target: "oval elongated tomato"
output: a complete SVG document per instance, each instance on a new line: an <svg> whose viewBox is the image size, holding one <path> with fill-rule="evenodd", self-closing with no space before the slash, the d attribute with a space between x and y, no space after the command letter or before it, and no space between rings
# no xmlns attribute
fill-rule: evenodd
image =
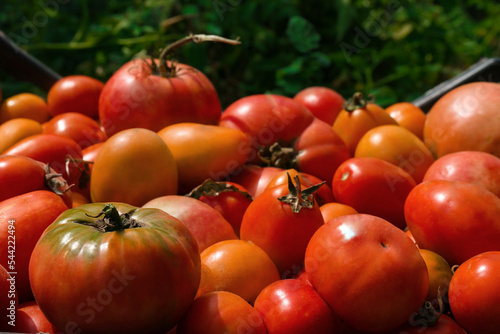
<svg viewBox="0 0 500 334"><path fill-rule="evenodd" d="M193 301L200 279L200 258L197 245L192 235L180 221L160 210L139 208L122 203L109 204L91 203L64 212L46 229L33 250L30 262L29 273L35 299L48 320L57 327L68 331L68 327L77 328L86 333L108 333L112 332L127 333L166 333L174 326Z"/></svg>
<svg viewBox="0 0 500 334"><path fill-rule="evenodd" d="M141 206L150 200L159 196L176 194L178 176L175 161L170 150L163 140L153 131L140 128L135 128L122 131L107 140L99 150L95 159L91 179L90 188L92 202L122 202L137 206Z"/></svg>
<svg viewBox="0 0 500 334"><path fill-rule="evenodd" d="M500 84L492 82L473 82L457 87L441 97L432 107L428 113L424 128L424 141L437 158L453 152L464 151L482 151L500 157L500 115L496 106L500 103Z"/></svg>
<svg viewBox="0 0 500 334"><path fill-rule="evenodd" d="M354 328L372 332L382 332L396 328L406 322L411 314L417 311L424 301L428 290L428 277L426 265L414 243L404 232L382 218L364 214L352 214L338 217L326 223L311 237L305 253L305 270L311 283L336 314Z"/></svg>
<svg viewBox="0 0 500 334"><path fill-rule="evenodd" d="M402 229L406 226L404 207L407 196L416 184L413 178L401 168L386 161L377 158L365 157L356 157L348 160L341 165L337 170L332 181L332 189L335 199L340 203L345 204L350 206L360 213L364 213L374 215L389 221L396 226Z"/></svg>
<svg viewBox="0 0 500 334"><path fill-rule="evenodd" d="M367 131L359 141L356 148L354 157L372 157L382 159L400 167L413 177L417 184L421 182L427 170L435 160L432 154L423 142L418 137L408 130L398 125L382 125Z"/></svg>
<svg viewBox="0 0 500 334"><path fill-rule="evenodd" d="M0 107L0 124L5 122L8 120L16 118L26 118L38 121L40 124L50 119L50 113L49 113L46 101L40 96L30 93L21 93L10 97L3 101Z"/></svg>
<svg viewBox="0 0 500 334"><path fill-rule="evenodd" d="M455 272L451 280L448 293L450 306L453 315L456 321L470 334L491 334L498 333L500 326L500 286L498 282L500 270L500 251L489 251L474 256L462 263Z"/></svg>
<svg viewBox="0 0 500 334"><path fill-rule="evenodd" d="M68 208L59 196L49 191L43 190L37 190L10 198L0 202L0 264L10 271L18 273L15 276L16 289L20 303L31 300L33 298L28 271L29 263L31 254L39 238L47 227L63 212Z"/></svg>
<svg viewBox="0 0 500 334"><path fill-rule="evenodd" d="M162 138L170 149L176 162L179 176L179 193L187 193L207 179L212 179L215 181L227 181L229 176L239 171L246 162L248 158L249 151L248 150L249 144L247 136L240 130L221 127L220 126L199 124L195 123L178 123L166 127L158 131L158 135Z"/></svg>
<svg viewBox="0 0 500 334"><path fill-rule="evenodd" d="M150 67L151 61L137 59L124 64L106 83L101 93L99 101L99 118L105 131L108 136L129 128L142 127L156 132L169 125L184 122L192 122L216 125L221 114L221 106L216 90L208 78L200 71L188 65L167 61L167 66L173 69L169 77L164 77L158 74ZM159 65L156 59L155 64Z"/></svg>
<svg viewBox="0 0 500 334"><path fill-rule="evenodd" d="M38 134L42 134L42 124L37 121L31 119L23 118L15 118L0 124L0 154L19 141L27 137Z"/></svg>
<svg viewBox="0 0 500 334"><path fill-rule="evenodd" d="M81 148L75 141L68 137L52 134L43 134L43 133L28 137L16 143L3 153L5 155L17 155L26 156L38 161L48 164L58 173L62 175L65 180L71 185L77 182L81 174L81 163L75 162L74 161L82 158L82 152Z"/></svg>
<svg viewBox="0 0 500 334"><path fill-rule="evenodd" d="M397 125L397 123L383 108L372 102L368 102L363 98L362 94L358 92L353 95L353 98L346 102L343 109L339 114L333 124L333 128L346 144L351 155L353 156L357 145L362 136L369 130L380 125L390 124Z"/></svg>
<svg viewBox="0 0 500 334"><path fill-rule="evenodd" d="M419 247L433 251L445 258L450 265L460 264L473 256L486 251L500 251L500 199L488 190L470 183L458 181L436 180L430 180L416 186L407 197L405 205L405 215L408 226Z"/></svg>

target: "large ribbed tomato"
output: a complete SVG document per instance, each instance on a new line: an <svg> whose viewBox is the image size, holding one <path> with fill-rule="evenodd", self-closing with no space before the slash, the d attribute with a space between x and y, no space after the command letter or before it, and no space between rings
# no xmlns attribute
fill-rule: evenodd
<svg viewBox="0 0 500 334"><path fill-rule="evenodd" d="M143 209L120 203L110 204L92 203L64 211L48 228L40 238L32 253L29 270L32 289L37 303L49 321L59 329L68 332L101 333L166 333L175 325L194 300L201 274L200 257L195 239L185 226L177 219L159 209Z"/></svg>

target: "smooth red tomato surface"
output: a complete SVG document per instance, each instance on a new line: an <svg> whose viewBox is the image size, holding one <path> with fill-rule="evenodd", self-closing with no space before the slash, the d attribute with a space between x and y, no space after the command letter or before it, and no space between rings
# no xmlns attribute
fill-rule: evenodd
<svg viewBox="0 0 500 334"><path fill-rule="evenodd" d="M446 259L450 265L460 264L473 256L486 251L500 250L500 198L483 188L466 182L441 180L430 180L417 185L408 195L405 205L405 215L408 226L420 248L432 250Z"/></svg>
<svg viewBox="0 0 500 334"><path fill-rule="evenodd" d="M332 126L337 116L343 108L343 105L345 101L342 95L330 88L326 87L315 86L306 88L298 92L293 98L295 100L307 107L314 115L316 117Z"/></svg>
<svg viewBox="0 0 500 334"><path fill-rule="evenodd" d="M169 125L184 122L191 122L216 125L221 114L221 107L218 95L212 83L202 72L190 66L184 64L167 62L167 66L175 66L175 72L172 76L167 78L153 73L149 65L150 61L139 59L124 64L106 83L101 93L99 104L99 117L107 135L110 136L124 129L139 127L149 129L156 132Z"/></svg>
<svg viewBox="0 0 500 334"><path fill-rule="evenodd" d="M418 310L424 301L428 290L428 277L426 265L416 246L403 231L382 218L364 214L343 215L326 223L312 236L305 252L305 269L311 283L336 314L354 328L372 332L382 332L396 328L408 320L410 315Z"/></svg>
<svg viewBox="0 0 500 334"><path fill-rule="evenodd" d="M493 82L472 82L458 87L445 94L435 103L427 114L427 118L424 127L424 141L436 157L440 157L450 153L461 151L482 151L500 157L500 117L497 106L500 102L500 84Z"/></svg>
<svg viewBox="0 0 500 334"><path fill-rule="evenodd" d="M15 331L21 333L44 333L55 334L60 333L47 319L36 302L37 301L28 301L19 305L19 308L17 309Z"/></svg>
<svg viewBox="0 0 500 334"><path fill-rule="evenodd" d="M450 306L453 315L456 321L470 334L491 334L498 333L500 326L500 286L498 283L500 276L500 251L492 251L479 254L462 263L455 272L451 280L448 293Z"/></svg>
<svg viewBox="0 0 500 334"><path fill-rule="evenodd" d="M53 116L69 112L74 112L82 114L95 119L98 117L98 104L100 95L104 85L104 83L94 78L83 75L70 75L58 80L50 89L47 96L48 109L51 115Z"/></svg>
<svg viewBox="0 0 500 334"><path fill-rule="evenodd" d="M262 319L259 314L249 303L239 296L233 293L225 291L217 291L207 293L195 299L189 310L180 321L177 327L176 334L196 334L200 333L209 334L232 333L267 334L267 331Z"/></svg>
<svg viewBox="0 0 500 334"><path fill-rule="evenodd" d="M59 196L49 191L41 190L37 190L7 199L0 203L0 264L10 271L16 272L15 278L18 297L20 303L26 301L32 300L33 297L30 285L30 278L28 274L28 268L31 254L38 240L46 228L63 212L68 208ZM10 263L12 267L9 266L9 261L15 261Z"/></svg>
<svg viewBox="0 0 500 334"><path fill-rule="evenodd" d="M195 239L185 226L177 219L160 210L139 208L117 202L113 206L102 203L90 203L64 212L48 227L38 241L31 255L29 271L34 297L43 313L52 324L66 331L79 329L84 333L155 333L164 334L174 327L193 301L200 281L200 257Z"/></svg>
<svg viewBox="0 0 500 334"><path fill-rule="evenodd" d="M104 142L107 138L106 134L101 129L99 124L93 119L83 114L75 112L65 112L65 113L57 115L46 122L42 124L43 128L43 133L48 134L55 134L65 136L70 138L77 142L82 149L84 149L92 145L100 142Z"/></svg>
<svg viewBox="0 0 500 334"><path fill-rule="evenodd" d="M350 206L360 213L371 214L385 219L402 229L406 226L404 211L404 206L406 198L416 184L413 178L401 168L386 161L377 158L363 157L356 157L345 161L337 170L332 181L332 190L337 201Z"/></svg>
<svg viewBox="0 0 500 334"><path fill-rule="evenodd" d="M438 159L430 166L425 175L423 180L439 180L462 181L472 183L485 188L500 197L500 158L489 153L478 151L461 151L448 154Z"/></svg>
<svg viewBox="0 0 500 334"><path fill-rule="evenodd" d="M264 191L265 191L268 185L273 179L284 171L284 169L275 167L262 167L255 165L251 164L247 164L243 166L240 172L236 174L231 177L231 181L241 185L255 198L259 196Z"/></svg>
<svg viewBox="0 0 500 334"><path fill-rule="evenodd" d="M261 316L269 333L272 334L306 334L310 333L321 334L327 334L334 333L334 325L332 312L327 304L311 285L302 280L294 279L286 279L272 283L262 290L255 302L254 306Z"/></svg>

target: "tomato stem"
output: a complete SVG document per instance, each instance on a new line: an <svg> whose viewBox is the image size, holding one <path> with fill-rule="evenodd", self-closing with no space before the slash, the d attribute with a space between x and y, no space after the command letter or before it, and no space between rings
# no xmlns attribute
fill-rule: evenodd
<svg viewBox="0 0 500 334"><path fill-rule="evenodd" d="M277 142L271 145L271 146L259 149L258 156L264 166L269 166L281 168L286 169L299 169L296 159L297 153L295 149L291 147L286 147L281 145Z"/></svg>
<svg viewBox="0 0 500 334"><path fill-rule="evenodd" d="M45 186L58 195L62 195L66 192L72 187L70 186L69 186L64 178L62 178L62 174L56 173L51 171L50 166L49 164L46 164L44 179Z"/></svg>
<svg viewBox="0 0 500 334"><path fill-rule="evenodd" d="M374 101L373 97L374 96L370 94L368 97L368 100L364 98L362 93L360 92L356 92L352 95L354 96L348 100L344 103L343 107L346 111L351 112L357 109L361 109L366 107L367 103L372 102Z"/></svg>
<svg viewBox="0 0 500 334"><path fill-rule="evenodd" d="M191 42L197 43L208 42L220 42L233 45L237 45L242 43L238 39L234 40L221 37L216 35L195 34L191 34L169 45L163 49L159 57L159 72L162 77L170 77L175 76L176 70L175 65L171 66L167 66L167 57L175 51L184 45Z"/></svg>
<svg viewBox="0 0 500 334"><path fill-rule="evenodd" d="M207 179L200 185L195 188L185 196L194 198L199 200L203 196L209 196L213 197L217 196L222 193L227 192L235 192L240 194L250 200L253 200L252 196L247 192L243 191L239 189L235 186L224 182L217 182L211 179Z"/></svg>
<svg viewBox="0 0 500 334"><path fill-rule="evenodd" d="M290 205L293 213L299 213L302 208L306 208L311 209L314 205L314 199L313 195L325 182L325 181L302 190L302 186L300 182L300 179L298 174L294 176L295 184L287 171L289 194L280 197L277 199Z"/></svg>
<svg viewBox="0 0 500 334"><path fill-rule="evenodd" d="M113 204L107 203L104 207L102 211L96 216L86 215L92 218L98 218L97 220L91 223L85 223L91 226L102 232L121 231L130 228L141 227L142 225L132 218L130 218L130 215L126 213L120 215L120 214L116 208Z"/></svg>

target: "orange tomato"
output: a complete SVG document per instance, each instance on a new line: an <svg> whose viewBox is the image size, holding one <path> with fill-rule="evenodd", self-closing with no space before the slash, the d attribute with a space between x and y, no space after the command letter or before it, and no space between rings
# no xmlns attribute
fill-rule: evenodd
<svg viewBox="0 0 500 334"><path fill-rule="evenodd" d="M140 206L157 197L176 194L177 190L177 168L170 150L163 140L153 131L141 128L132 128L117 133L107 140L100 148L94 162L90 186L91 198L92 202L124 202L131 205Z"/></svg>
<svg viewBox="0 0 500 334"><path fill-rule="evenodd" d="M424 126L426 119L426 115L422 109L409 102L398 102L386 108L385 111L393 118L394 118L399 125L407 129L416 135L419 139L423 140L423 132Z"/></svg>
<svg viewBox="0 0 500 334"><path fill-rule="evenodd" d="M268 285L275 281L279 280L280 276L277 268L266 252L252 242L243 240L226 240L215 243L201 252L201 264L202 269L200 286L197 295L199 296L205 293L213 291L228 291L236 294L240 296L248 302L253 303L258 294Z"/></svg>
<svg viewBox="0 0 500 334"><path fill-rule="evenodd" d="M355 209L348 205L340 203L332 202L331 203L327 203L321 206L320 210L323 216L325 223L330 221L331 220L340 216L352 214L356 214L358 213Z"/></svg>
<svg viewBox="0 0 500 334"><path fill-rule="evenodd" d="M363 98L362 94L358 92L353 95L353 98L346 103L343 110L338 115L333 125L333 129L337 132L347 145L351 155L353 155L359 140L369 130L377 126L387 124L392 124L397 125L397 123L383 108L376 104L368 101Z"/></svg>
<svg viewBox="0 0 500 334"><path fill-rule="evenodd" d="M424 260L426 264L429 276L429 288L426 300L433 303L438 301L438 292L442 299L446 294L453 274L450 266L446 260L441 256L437 253L426 249L419 249L420 253Z"/></svg>
<svg viewBox="0 0 500 334"><path fill-rule="evenodd" d="M355 157L372 157L387 161L401 168L413 177L416 183L420 183L424 177L425 173L435 160L432 154L423 141L410 131L398 125L382 125L367 131L359 141L355 151Z"/></svg>
<svg viewBox="0 0 500 334"><path fill-rule="evenodd" d="M90 203L90 200L87 198L82 194L77 192L73 192L72 195L72 208L74 208L82 205Z"/></svg>
<svg viewBox="0 0 500 334"><path fill-rule="evenodd" d="M196 123L178 123L166 127L158 131L158 135L163 139L170 149L176 162L179 175L179 193L187 193L207 179L209 178L215 181L228 181L228 177L238 171L246 162L251 151L247 136L240 130L212 125L207 125Z"/></svg>
<svg viewBox="0 0 500 334"><path fill-rule="evenodd" d="M46 101L41 97L31 93L21 93L4 100L0 107L0 123L3 123L8 120L16 118L26 118L35 120L42 123L50 119L50 115Z"/></svg>
<svg viewBox="0 0 500 334"><path fill-rule="evenodd" d="M37 121L31 119L25 118L15 118L0 124L0 154L21 140L30 136L42 133L42 124Z"/></svg>

